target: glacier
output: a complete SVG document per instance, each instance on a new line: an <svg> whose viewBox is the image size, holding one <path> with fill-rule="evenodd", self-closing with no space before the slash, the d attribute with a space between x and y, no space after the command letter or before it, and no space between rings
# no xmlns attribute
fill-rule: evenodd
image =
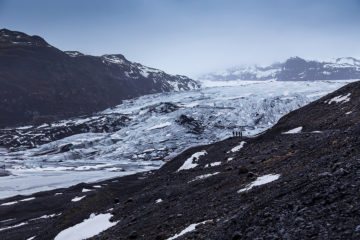
<svg viewBox="0 0 360 240"><path fill-rule="evenodd" d="M2 164L11 175L0 177L0 199L20 194L25 195L41 191L70 186L82 182L94 182L140 172L157 169L173 157L190 147L215 142L232 136L232 132L242 130L244 136L250 136L258 134L274 125L282 116L343 86L352 81L325 81L283 82L268 80L270 81L238 81L216 82L206 81L202 83L202 88L188 91L156 94L148 95L126 101L122 104L98 113L89 118L79 118L55 122L52 126L64 126L79 123L83 124L96 118L101 120L103 116L116 118L120 116L125 116L127 120L119 127L112 127L112 131L84 132L39 145L35 145L31 148L14 151L9 151L4 148L0 148L0 167ZM43 126L26 126L11 130L32 135L35 130L39 132ZM55 149L66 149L66 151L60 151Z"/></svg>

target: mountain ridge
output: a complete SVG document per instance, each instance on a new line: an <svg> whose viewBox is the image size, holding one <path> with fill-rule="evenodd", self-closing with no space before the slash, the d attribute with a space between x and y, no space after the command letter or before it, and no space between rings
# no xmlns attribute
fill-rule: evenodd
<svg viewBox="0 0 360 240"><path fill-rule="evenodd" d="M328 80L339 80L360 79L360 60L352 57L337 58L331 61L326 61L306 60L296 56L297 57L292 57L283 62L274 63L268 66L261 66L255 65L235 67L215 73L205 74L198 79L201 80L222 81L243 80L266 80L289 81L305 81Z"/></svg>
<svg viewBox="0 0 360 240"><path fill-rule="evenodd" d="M168 74L163 71L145 66L139 63L128 61L122 54L109 54L101 56L86 55L76 51L62 51L50 45L42 38L38 36L30 36L24 33L3 29L0 32L0 110L1 114L0 121L0 126L11 126L32 123L39 124L95 112L120 104L123 100L141 96L146 94L195 89L201 87L197 82L185 76Z"/></svg>

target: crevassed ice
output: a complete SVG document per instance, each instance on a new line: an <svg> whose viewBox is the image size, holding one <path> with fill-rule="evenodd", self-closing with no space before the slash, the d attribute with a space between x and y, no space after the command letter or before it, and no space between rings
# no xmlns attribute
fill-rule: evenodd
<svg viewBox="0 0 360 240"><path fill-rule="evenodd" d="M347 81L288 82L258 81L238 81L236 82L216 82L216 86L191 91L155 94L124 101L121 105L101 112L92 118L105 114L113 114L120 113L126 115L130 119L129 123L118 131L111 133L85 133L75 135L28 150L12 153L0 149L0 164L5 163L6 167L13 175L1 178L0 194L1 198L70 186L82 182L93 182L143 171L158 169L167 160L186 149L190 147L219 141L232 136L232 131L237 130L243 125L245 129L242 135L247 136L257 134L274 125L281 116L327 94L348 83ZM178 120L181 114L196 119L203 127L203 131L198 134L191 133L188 126L179 124ZM36 153L43 152L56 148L65 144L72 144L71 151L47 155L36 155ZM176 105L178 109L167 111L161 111L164 101ZM64 126L67 121L60 121L53 126ZM79 118L75 122L82 123L89 119ZM153 106L158 106L158 110L154 111ZM26 126L24 131L32 130Z"/></svg>

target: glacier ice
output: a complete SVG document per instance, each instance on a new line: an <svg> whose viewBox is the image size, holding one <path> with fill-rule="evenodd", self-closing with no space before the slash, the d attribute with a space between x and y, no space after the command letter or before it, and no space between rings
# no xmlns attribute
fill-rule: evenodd
<svg viewBox="0 0 360 240"><path fill-rule="evenodd" d="M188 148L193 146L215 142L232 136L232 131L243 129L243 135L248 136L257 134L267 129L275 124L281 116L345 85L348 81L285 82L269 81L239 81L232 84L227 82L222 86L218 81L215 86L205 82L202 89L180 92L165 93L148 95L126 101L122 104L98 113L92 117L98 119L102 116L126 116L127 121L120 127L108 132L87 132L74 135L29 149L13 152L9 152L4 149L0 149L0 166L3 162L12 175L1 177L0 196L3 198L19 194L29 194L34 192L69 186L82 182L93 182L143 171L157 169L166 161ZM31 127L27 126L16 130L32 132ZM67 151L51 151L67 145ZM57 126L68 123L66 120L51 124ZM88 119L79 118L74 120L85 124ZM40 154L48 151L50 154Z"/></svg>

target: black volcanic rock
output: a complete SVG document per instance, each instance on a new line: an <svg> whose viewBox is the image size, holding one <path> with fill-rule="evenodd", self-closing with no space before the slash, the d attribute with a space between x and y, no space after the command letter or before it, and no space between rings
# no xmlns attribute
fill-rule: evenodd
<svg viewBox="0 0 360 240"><path fill-rule="evenodd" d="M87 114L120 104L122 100L152 93L166 92L176 90L188 90L200 87L196 82L184 76L166 74L165 72L128 61L123 55L104 55L100 57L85 55L75 51L63 52L53 47L40 37L27 35L23 33L2 29L0 35L0 126L7 126L32 123L39 124L69 117Z"/></svg>
<svg viewBox="0 0 360 240"><path fill-rule="evenodd" d="M182 114L179 117L176 121L178 124L183 126L188 129L188 132L191 133L196 134L200 134L204 131L205 127L203 125L200 121Z"/></svg>
<svg viewBox="0 0 360 240"><path fill-rule="evenodd" d="M77 134L92 132L94 133L99 132L114 132L119 130L130 122L130 120L126 115L119 114L106 115L84 116L82 120L77 119L73 119L47 124L43 124L39 126L30 126L11 129L0 129L0 145L9 149L9 151L17 151L31 148L70 136Z"/></svg>

